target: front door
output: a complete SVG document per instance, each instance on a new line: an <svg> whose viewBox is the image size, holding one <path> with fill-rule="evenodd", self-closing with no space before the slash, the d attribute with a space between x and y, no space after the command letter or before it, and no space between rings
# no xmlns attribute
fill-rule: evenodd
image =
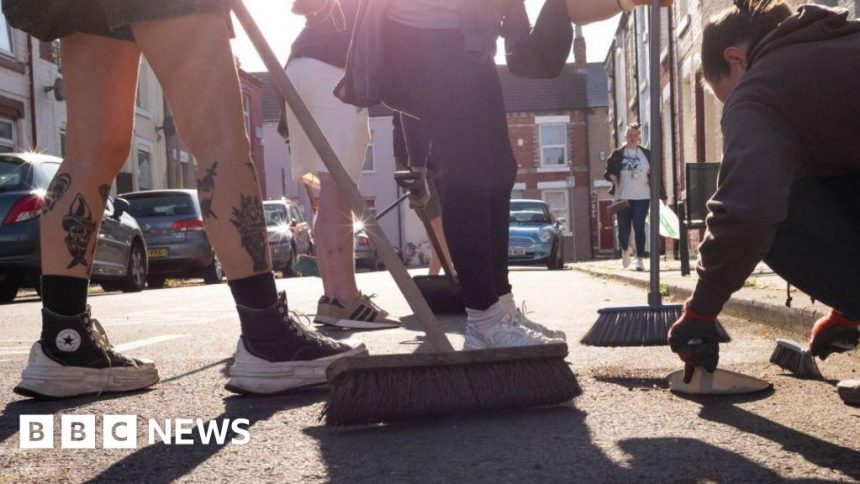
<svg viewBox="0 0 860 484"><path fill-rule="evenodd" d="M613 217L609 212L609 208L613 202L613 200L599 200L598 205L599 244L599 252L613 252L615 249L615 239Z"/></svg>

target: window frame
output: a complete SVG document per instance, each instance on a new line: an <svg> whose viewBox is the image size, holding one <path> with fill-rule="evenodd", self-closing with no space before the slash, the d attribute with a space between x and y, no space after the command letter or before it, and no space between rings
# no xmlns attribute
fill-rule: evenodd
<svg viewBox="0 0 860 484"><path fill-rule="evenodd" d="M154 190L153 161L153 153L152 146L147 144L138 143L136 147L135 156L135 165L137 188L139 191ZM147 178L149 186L145 187L141 184L142 177L141 176L141 153L146 153L148 156L148 171Z"/></svg>
<svg viewBox="0 0 860 484"><path fill-rule="evenodd" d="M13 33L11 27L5 17L1 12L0 15L0 36L5 34L9 44L9 50L0 47L0 55L7 56L13 58L15 57L15 45Z"/></svg>
<svg viewBox="0 0 860 484"><path fill-rule="evenodd" d="M375 157L374 136L375 132L371 129L370 136L370 140L366 148L365 155L362 166L362 173L375 173ZM367 166L368 160L370 160L370 165L369 170Z"/></svg>
<svg viewBox="0 0 860 484"><path fill-rule="evenodd" d="M547 199L547 195L560 193L564 195L564 199L565 205L563 217L565 220L562 231L563 236L569 236L573 235L571 230L572 222L570 216L570 194L568 189L560 188L546 188L541 190L541 200L547 204L549 211L556 223L561 218L555 212L551 203Z"/></svg>
<svg viewBox="0 0 860 484"><path fill-rule="evenodd" d="M569 129L569 122L555 121L546 121L537 124L538 132L539 166L544 169L558 169L563 167L566 170L570 165ZM560 126L563 130L565 142L564 144L544 144L544 128L556 128ZM562 147L564 155L564 159L563 163L547 163L545 156L545 149L556 149Z"/></svg>
<svg viewBox="0 0 860 484"><path fill-rule="evenodd" d="M16 121L5 117L0 117L0 122L9 124L11 128L11 138L0 138L0 152L15 152L17 144L16 143L16 138L17 130ZM8 148L8 151L2 149L4 148Z"/></svg>

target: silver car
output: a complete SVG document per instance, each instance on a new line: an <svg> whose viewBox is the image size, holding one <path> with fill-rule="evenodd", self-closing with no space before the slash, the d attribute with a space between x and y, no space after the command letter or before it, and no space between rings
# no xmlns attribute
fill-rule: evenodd
<svg viewBox="0 0 860 484"><path fill-rule="evenodd" d="M166 278L189 278L202 277L207 284L214 284L223 281L224 273L206 234L201 209L196 190L169 189L135 192L122 195L130 203L130 211L142 228L148 249L149 266L148 285L152 288L163 288Z"/></svg>
<svg viewBox="0 0 860 484"><path fill-rule="evenodd" d="M279 271L286 277L294 275L293 266L298 256L303 254L312 255L314 248L311 225L306 221L299 208L295 203L289 200L283 200L264 201L264 208L271 256L274 270Z"/></svg>

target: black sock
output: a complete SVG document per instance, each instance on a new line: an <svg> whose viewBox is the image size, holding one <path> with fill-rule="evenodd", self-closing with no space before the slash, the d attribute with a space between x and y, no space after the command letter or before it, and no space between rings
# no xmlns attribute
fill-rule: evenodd
<svg viewBox="0 0 860 484"><path fill-rule="evenodd" d="M277 300L277 290L273 273L269 272L241 279L229 281L229 285L235 301L237 305L255 309L263 309L272 306Z"/></svg>
<svg viewBox="0 0 860 484"><path fill-rule="evenodd" d="M72 316L80 314L86 310L87 296L89 281L86 279L62 276L47 275L41 277L41 295L44 307L53 313L64 316Z"/></svg>

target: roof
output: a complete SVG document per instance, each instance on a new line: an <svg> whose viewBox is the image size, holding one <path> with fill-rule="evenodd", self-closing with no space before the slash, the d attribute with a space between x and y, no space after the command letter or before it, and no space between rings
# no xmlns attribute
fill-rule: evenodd
<svg viewBox="0 0 860 484"><path fill-rule="evenodd" d="M514 77L504 65L497 66L503 89L507 112L538 112L582 109L608 106L607 77L602 63L588 63L586 73L577 72L575 64L571 63L565 65L560 75L554 79L545 80L525 79ZM276 122L279 118L279 96L267 72L252 73L262 84L263 122ZM392 116L392 111L383 105L370 107L370 117Z"/></svg>
<svg viewBox="0 0 860 484"><path fill-rule="evenodd" d="M567 63L560 74L556 79L524 79L513 76L504 65L497 66L502 85L507 112L539 112L572 110L596 107L604 107L608 105L607 80L602 63L589 63L584 73L578 72L574 63Z"/></svg>

